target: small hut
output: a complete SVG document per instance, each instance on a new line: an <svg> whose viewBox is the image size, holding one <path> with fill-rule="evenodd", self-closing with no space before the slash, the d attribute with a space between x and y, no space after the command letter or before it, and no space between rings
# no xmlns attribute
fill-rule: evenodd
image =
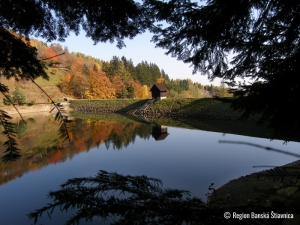
<svg viewBox="0 0 300 225"><path fill-rule="evenodd" d="M161 83L157 83L155 84L154 84L150 90L152 93L152 98L155 98L157 100L161 100L165 98L167 98L167 93L168 89Z"/></svg>
<svg viewBox="0 0 300 225"><path fill-rule="evenodd" d="M152 132L153 133L151 133L153 137L156 141L163 140L170 134L167 131L167 126L159 125L155 125L157 126L153 127Z"/></svg>

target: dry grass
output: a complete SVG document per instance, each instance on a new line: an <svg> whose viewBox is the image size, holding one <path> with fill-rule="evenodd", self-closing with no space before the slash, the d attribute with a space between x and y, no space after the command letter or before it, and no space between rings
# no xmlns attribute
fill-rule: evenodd
<svg viewBox="0 0 300 225"><path fill-rule="evenodd" d="M18 86L20 90L26 97L26 101L28 102L33 101L38 104L44 103L48 103L49 101L48 97L34 84L30 81L22 81L24 80L17 81L13 79L8 80L4 78L1 78L0 81L2 83L8 87L11 95L15 89L16 86ZM63 71L60 71L56 69L50 69L47 71L50 78L51 79L47 80L40 78L36 79L35 81L38 85L42 87L45 92L54 100L58 101L62 100L65 95L61 92L58 86L63 78L64 76ZM5 97L1 95L0 100L0 106L4 106L2 99Z"/></svg>

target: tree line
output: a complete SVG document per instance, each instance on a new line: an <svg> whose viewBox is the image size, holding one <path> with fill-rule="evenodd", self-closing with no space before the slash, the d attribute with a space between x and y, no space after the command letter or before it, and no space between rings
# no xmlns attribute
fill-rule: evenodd
<svg viewBox="0 0 300 225"><path fill-rule="evenodd" d="M127 59L124 55L120 58L114 55L110 61L106 61L99 59L77 52L69 52L67 47L63 47L57 43L50 44L49 46L45 43L31 39L31 45L37 48L38 57L42 59L46 59L47 66L51 68L56 68L64 71L65 76L60 85L61 91L76 98L85 99L100 99L123 98L151 98L150 88L156 83L164 83L169 90L168 97L173 98L197 98L206 97L203 93L204 90L210 93L208 96L217 96L226 97L231 95L228 92L229 88L226 88L225 94L220 95L220 87L212 85L202 85L201 83L193 82L189 79L170 79L168 74L156 64L151 62L143 61L135 65L131 59Z"/></svg>
<svg viewBox="0 0 300 225"><path fill-rule="evenodd" d="M38 77L49 78L45 71L44 61L37 58L36 48L30 46L28 39L30 35L40 36L50 42L55 40L62 41L72 32L79 34L81 29L86 32L86 36L96 42L116 42L118 48L125 47L124 38L132 38L148 30L153 34L152 40L158 47L166 49L166 53L194 67L194 72L199 72L206 75L212 79L216 77L224 79L233 87L238 87L234 78L251 78L252 82L235 89L236 100L233 104L234 108L244 111L245 117L258 113L260 117L260 122L268 122L269 126L275 129L277 134L286 134L297 140L300 134L300 126L299 113L295 110L300 94L300 77L298 73L300 65L300 22L299 17L300 1L265 0L233 1L212 0L199 3L191 0L172 0L168 1L152 0L145 0L138 2L130 0L116 1L69 1L30 0L26 1L0 1L0 73L8 79L12 77L19 79L33 80ZM0 92L6 95L8 91L8 87L0 83ZM6 121L6 115L3 111L0 117ZM82 90L78 90L76 94L83 95ZM9 30L13 30L17 35L13 35ZM13 142L9 142L7 146L13 146ZM7 133L11 133L8 126Z"/></svg>

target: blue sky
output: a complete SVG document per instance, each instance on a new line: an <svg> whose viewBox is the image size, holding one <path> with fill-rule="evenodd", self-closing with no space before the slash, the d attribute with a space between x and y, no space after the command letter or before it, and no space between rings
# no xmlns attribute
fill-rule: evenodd
<svg viewBox="0 0 300 225"><path fill-rule="evenodd" d="M194 82L198 82L205 85L210 85L211 83L207 78L207 76L202 75L199 73L193 75L192 73L193 69L190 65L169 56L165 55L166 50L159 48L155 48L155 44L151 40L152 35L148 32L137 36L133 39L125 39L126 48L119 49L116 47L116 43L99 43L95 45L91 39L86 37L84 31L81 31L80 35L76 36L73 32L68 38L67 37L65 42L58 42L63 46L67 46L70 52L80 52L94 57L102 60L109 61L114 56L120 57L124 56L128 59L132 59L134 65L144 60L145 61L157 64L157 65L167 73L171 79L184 79L189 78ZM220 79L215 79L211 84L220 86Z"/></svg>

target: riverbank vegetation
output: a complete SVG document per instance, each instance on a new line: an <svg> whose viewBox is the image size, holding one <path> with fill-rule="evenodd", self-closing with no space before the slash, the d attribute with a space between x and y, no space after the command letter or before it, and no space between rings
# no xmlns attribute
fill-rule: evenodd
<svg viewBox="0 0 300 225"><path fill-rule="evenodd" d="M299 138L299 117L293 103L298 101L299 91L299 31L298 13L300 6L298 2L276 4L260 1L234 4L216 1L208 1L202 5L195 2L167 1L144 1L140 3L126 0L122 4L97 2L92 8L87 0L76 4L62 3L43 1L31 1L27 3L4 2L1 8L0 41L2 51L1 74L7 79L14 78L19 81L33 81L39 77L50 79L46 68L53 68L67 72L59 86L63 93L79 98L149 98L149 85L155 82L164 82L170 89L169 97L205 97L206 90L201 90L201 85L186 81L170 80L168 75L155 64L143 61L134 66L130 59L114 57L108 63L80 53L71 53L57 44L49 45L28 39L32 34L50 41L56 40L63 41L72 31L79 35L81 27L95 43L108 41L117 43L117 48L125 47L124 39L134 37L148 30L153 34L152 40L158 47L166 49L166 53L193 66L195 72L200 72L211 78L222 78L231 86L236 88L234 94L240 98L234 102L234 107L244 110L244 117L259 113L261 122L268 121L270 126L279 134L287 134L294 138ZM253 82L237 85L235 78L250 78ZM10 89L1 81L0 91L6 96ZM27 17L35 12L36 18ZM218 95L224 97L223 89ZM120 16L114 18L116 11ZM167 24L161 26L162 21Z"/></svg>
<svg viewBox="0 0 300 225"><path fill-rule="evenodd" d="M45 62L47 67L46 73L49 78L48 80L39 77L34 81L47 92L52 99L59 102L66 96L73 99L121 99L132 98L144 99L151 98L151 92L149 91L153 84L157 82L162 83L168 88L168 98L197 98L218 96L223 97L231 96L229 89L222 81L219 86L212 85L204 85L200 83L193 82L189 79L173 79L154 63L143 61L134 65L131 59L128 59L124 56L120 58L115 56L109 61L99 59L77 52L70 52L67 47L64 47L57 43L47 44L34 39L30 39L30 46L37 48L37 57L42 59L47 58ZM48 97L37 88L30 80L22 79L20 80L11 79L0 81L7 86L11 93L17 90L31 103L44 103L49 101ZM7 104L7 100L2 97L0 105Z"/></svg>

